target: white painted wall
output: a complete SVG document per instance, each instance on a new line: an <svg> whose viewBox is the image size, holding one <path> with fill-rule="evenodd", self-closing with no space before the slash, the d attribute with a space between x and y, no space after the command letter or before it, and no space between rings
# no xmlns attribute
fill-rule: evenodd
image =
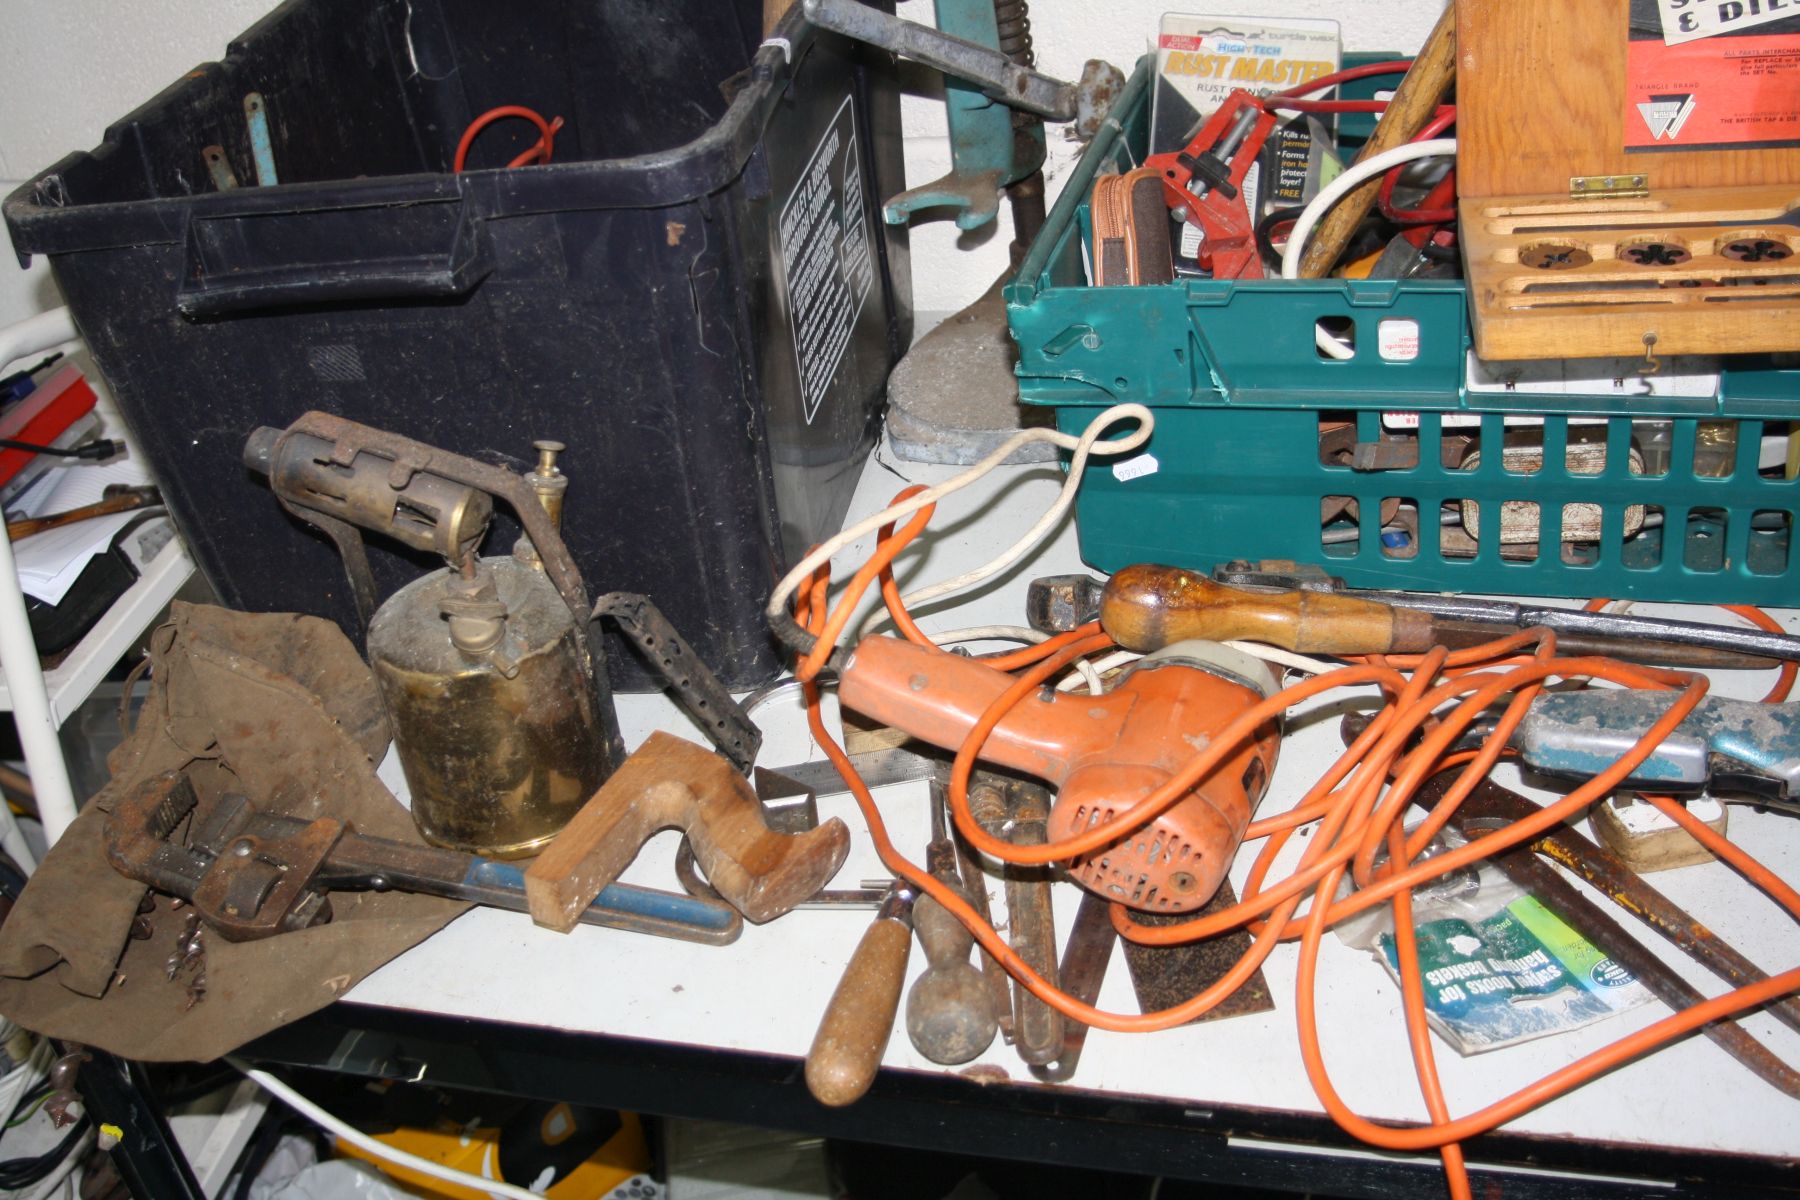
<svg viewBox="0 0 1800 1200"><path fill-rule="evenodd" d="M221 56L228 40L273 6L269 0L0 0L0 189L34 174L69 151L97 145L105 127L196 64ZM1036 0L1032 24L1041 69L1071 79L1089 57L1109 60L1127 71L1145 48L1161 12L1179 0ZM923 319L959 309L1006 268L1010 228L1003 205L999 227L964 235L948 222L916 226L913 232L915 303ZM1415 49L1423 40L1445 0L1218 0L1212 10L1264 17L1286 13L1338 19L1347 50ZM904 114L908 181L924 183L949 169L941 104L923 96L907 98ZM40 261L30 273L20 272L9 250L0 264L0 325L57 303ZM1048 174L1051 198L1074 161L1075 148L1052 126ZM914 19L929 19L929 7L914 0L900 10Z"/></svg>

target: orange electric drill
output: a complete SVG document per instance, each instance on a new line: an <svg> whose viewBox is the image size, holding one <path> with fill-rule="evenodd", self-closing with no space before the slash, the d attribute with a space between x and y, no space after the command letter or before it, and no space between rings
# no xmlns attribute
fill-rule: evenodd
<svg viewBox="0 0 1800 1200"><path fill-rule="evenodd" d="M1066 838L1125 809L1163 784L1233 719L1276 690L1276 678L1264 662L1218 642L1186 641L1158 650L1129 667L1104 695L1041 691L1022 700L998 725L982 750L982 759L1042 778L1059 788L1048 829L1052 840ZM1069 875L1092 892L1137 909L1186 913L1204 906L1222 882L1275 765L1280 736L1279 723L1271 720L1178 802L1129 836L1068 864ZM869 637L860 643L839 675L841 704L941 747L958 748L983 711L1014 681L1012 677L977 661L889 637Z"/></svg>

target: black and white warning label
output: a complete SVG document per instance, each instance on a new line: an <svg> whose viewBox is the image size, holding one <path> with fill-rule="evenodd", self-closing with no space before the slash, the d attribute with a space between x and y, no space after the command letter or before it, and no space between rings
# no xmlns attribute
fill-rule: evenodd
<svg viewBox="0 0 1800 1200"><path fill-rule="evenodd" d="M866 213L851 97L845 98L781 209L779 220L780 257L789 302L805 422L812 423L831 387L875 278L873 236Z"/></svg>

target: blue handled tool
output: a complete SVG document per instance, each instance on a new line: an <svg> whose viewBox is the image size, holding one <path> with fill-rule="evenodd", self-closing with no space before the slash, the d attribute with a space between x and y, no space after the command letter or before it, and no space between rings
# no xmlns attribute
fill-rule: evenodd
<svg viewBox="0 0 1800 1200"><path fill-rule="evenodd" d="M1800 814L1800 704L1771 704L1713 698L1705 699L1633 773L1621 788L1675 792L1709 790L1749 793L1768 806ZM1524 762L1540 771L1561 777L1587 778L1599 773L1630 749L1674 702L1674 693L1592 689L1538 697L1511 740Z"/></svg>
<svg viewBox="0 0 1800 1200"><path fill-rule="evenodd" d="M199 805L190 778L179 772L148 779L118 801L106 821L107 856L115 870L162 892L190 901L205 921L230 941L251 940L330 921L330 891L410 891L524 913L528 911L522 871L516 866L462 853L355 833L344 821L331 818L304 819L257 812L243 796L225 794L198 816L185 846L170 837ZM605 888L579 916L579 922L713 945L733 943L742 932L742 915L723 902L615 883Z"/></svg>

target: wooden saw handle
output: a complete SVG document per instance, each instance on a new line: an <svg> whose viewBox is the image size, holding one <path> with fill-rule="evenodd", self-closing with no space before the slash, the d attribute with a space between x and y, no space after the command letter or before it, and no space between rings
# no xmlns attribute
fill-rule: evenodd
<svg viewBox="0 0 1800 1200"><path fill-rule="evenodd" d="M770 921L816 893L841 867L849 847L849 828L835 817L804 833L790 836L768 829L755 790L725 759L697 744L658 731L613 774L525 873L526 895L535 923L567 933L602 889L614 881L653 834L670 827L683 828L712 888L754 923Z"/></svg>
<svg viewBox="0 0 1800 1200"><path fill-rule="evenodd" d="M1454 80L1456 51L1456 4L1449 3L1358 156L1359 162L1412 140L1432 117ZM1321 278L1329 272L1376 201L1381 179L1375 176L1352 190L1320 221L1302 256L1298 274L1301 278Z"/></svg>
<svg viewBox="0 0 1800 1200"><path fill-rule="evenodd" d="M1146 653L1188 639L1254 641L1298 651L1341 655L1422 651L1434 643L1430 615L1366 600L1308 591L1254 592L1223 586L1198 573L1168 566L1136 565L1122 569L1109 580L1102 594L1099 617L1103 628L1123 648Z"/></svg>

